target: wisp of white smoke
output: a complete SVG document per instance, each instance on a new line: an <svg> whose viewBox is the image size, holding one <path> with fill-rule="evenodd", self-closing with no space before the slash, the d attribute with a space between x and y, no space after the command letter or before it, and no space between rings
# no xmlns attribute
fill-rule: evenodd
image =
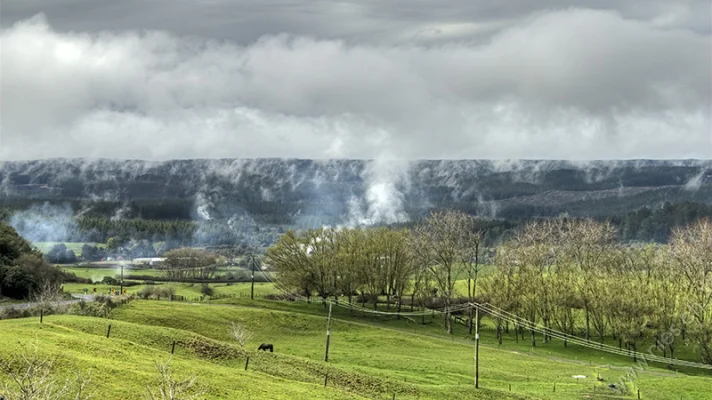
<svg viewBox="0 0 712 400"><path fill-rule="evenodd" d="M19 234L32 242L55 242L67 240L78 232L78 228L70 205L61 206L57 206L46 203L41 205L34 205L26 210L14 213L10 218L9 224L16 229Z"/></svg>
<svg viewBox="0 0 712 400"><path fill-rule="evenodd" d="M364 199L353 197L349 202L349 226L366 226L380 224L391 224L409 221L409 217L404 208L405 197L403 191L408 185L408 161L389 158L379 158L368 163L362 174L366 188Z"/></svg>

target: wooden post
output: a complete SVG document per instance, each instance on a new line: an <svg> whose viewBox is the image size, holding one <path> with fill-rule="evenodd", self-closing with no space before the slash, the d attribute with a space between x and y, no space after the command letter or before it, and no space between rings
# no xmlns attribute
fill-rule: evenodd
<svg viewBox="0 0 712 400"><path fill-rule="evenodd" d="M111 324L109 324L108 327L107 333L106 337L109 338L110 336L111 328Z"/></svg>
<svg viewBox="0 0 712 400"><path fill-rule="evenodd" d="M255 262L255 258L253 253L252 258L252 262L251 281L251 300L255 299L254 298L254 278Z"/></svg>
<svg viewBox="0 0 712 400"><path fill-rule="evenodd" d="M479 307L476 306L475 337L476 346L475 351L475 388L479 388Z"/></svg>
<svg viewBox="0 0 712 400"><path fill-rule="evenodd" d="M553 390L553 392L556 392L556 383L554 383Z"/></svg>
<svg viewBox="0 0 712 400"><path fill-rule="evenodd" d="M174 340L172 344L171 354L174 354L176 342Z"/></svg>
<svg viewBox="0 0 712 400"><path fill-rule="evenodd" d="M637 396L638 400L642 399L641 398L640 394L640 390L638 387L637 392Z"/></svg>
<svg viewBox="0 0 712 400"><path fill-rule="evenodd" d="M324 387L328 386L327 385L328 377L328 371L325 375L324 383Z"/></svg>
<svg viewBox="0 0 712 400"><path fill-rule="evenodd" d="M330 341L330 333L331 315L332 307L333 303L329 302L329 311L327 325L326 347L325 351L324 362L328 362L329 349Z"/></svg>
<svg viewBox="0 0 712 400"><path fill-rule="evenodd" d="M42 325L43 321L43 309L40 309L40 322Z"/></svg>
<svg viewBox="0 0 712 400"><path fill-rule="evenodd" d="M245 371L249 370L248 369L249 361L249 356L247 356L246 361L245 367Z"/></svg>
<svg viewBox="0 0 712 400"><path fill-rule="evenodd" d="M119 295L122 296L123 294L123 274L123 263L119 266L121 266L120 286L120 290Z"/></svg>

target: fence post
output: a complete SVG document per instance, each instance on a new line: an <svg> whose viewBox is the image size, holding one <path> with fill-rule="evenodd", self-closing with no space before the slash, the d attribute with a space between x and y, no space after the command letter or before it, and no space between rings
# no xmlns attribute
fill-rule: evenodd
<svg viewBox="0 0 712 400"><path fill-rule="evenodd" d="M249 356L247 356L246 361L245 367L245 371L249 370L248 369L249 361Z"/></svg>
<svg viewBox="0 0 712 400"><path fill-rule="evenodd" d="M172 344L171 354L174 354L176 342L174 340Z"/></svg>
<svg viewBox="0 0 712 400"><path fill-rule="evenodd" d="M326 362L328 362L329 349L330 341L330 330L331 318L332 304L330 301L329 306L329 311L327 325L327 329L326 346L324 360Z"/></svg>
<svg viewBox="0 0 712 400"><path fill-rule="evenodd" d="M42 325L43 321L43 309L40 309L40 322Z"/></svg>
<svg viewBox="0 0 712 400"><path fill-rule="evenodd" d="M111 327L113 325L109 324L108 327L107 333L106 337L108 338L110 337Z"/></svg>
<svg viewBox="0 0 712 400"><path fill-rule="evenodd" d="M328 371L325 375L324 384L325 388L327 386L328 376Z"/></svg>

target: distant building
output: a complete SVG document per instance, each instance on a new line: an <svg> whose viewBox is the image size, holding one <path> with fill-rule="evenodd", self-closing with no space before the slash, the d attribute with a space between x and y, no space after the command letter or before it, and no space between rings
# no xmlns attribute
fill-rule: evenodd
<svg viewBox="0 0 712 400"><path fill-rule="evenodd" d="M132 260L133 265L134 264L153 265L159 264L165 261L167 259L165 258L136 258Z"/></svg>

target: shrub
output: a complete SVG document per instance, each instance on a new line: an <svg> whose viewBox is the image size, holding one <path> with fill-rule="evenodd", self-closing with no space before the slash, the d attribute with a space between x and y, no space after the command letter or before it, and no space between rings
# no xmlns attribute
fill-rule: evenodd
<svg viewBox="0 0 712 400"><path fill-rule="evenodd" d="M107 285L118 285L121 283L116 279L114 278L109 276L105 276L102 280L101 283Z"/></svg>
<svg viewBox="0 0 712 400"><path fill-rule="evenodd" d="M63 272L63 281L66 283L78 283L91 284L93 283L91 279L87 278L78 277L75 273L71 272Z"/></svg>
<svg viewBox="0 0 712 400"><path fill-rule="evenodd" d="M167 285L164 285L156 287L156 293L158 297L159 298L170 299L175 293L175 289L173 286Z"/></svg>
<svg viewBox="0 0 712 400"><path fill-rule="evenodd" d="M141 298L144 299L148 299L153 297L155 293L155 289L157 289L153 286L147 286L143 288L136 294Z"/></svg>
<svg viewBox="0 0 712 400"><path fill-rule="evenodd" d="M137 293L140 298L147 299L170 299L175 293L175 287L168 285L160 285L158 286L147 286Z"/></svg>
<svg viewBox="0 0 712 400"><path fill-rule="evenodd" d="M212 296L214 293L214 289L207 284L203 284L201 287L201 294L205 295L206 296Z"/></svg>
<svg viewBox="0 0 712 400"><path fill-rule="evenodd" d="M133 300L135 298L133 295L120 297L118 302L116 298L100 295L95 297L94 302L88 302L82 301L73 304L69 307L68 312L70 314L83 316L87 316L108 318L113 310L123 303Z"/></svg>
<svg viewBox="0 0 712 400"><path fill-rule="evenodd" d="M39 316L42 311L44 315L63 314L67 313L70 307L69 305L35 305L35 306L24 308L18 308L10 306L0 310L0 319L6 319L23 318Z"/></svg>
<svg viewBox="0 0 712 400"><path fill-rule="evenodd" d="M105 318L109 316L112 308L108 303L94 302L89 302L81 301L72 305L69 310L69 314L83 316L101 317Z"/></svg>

